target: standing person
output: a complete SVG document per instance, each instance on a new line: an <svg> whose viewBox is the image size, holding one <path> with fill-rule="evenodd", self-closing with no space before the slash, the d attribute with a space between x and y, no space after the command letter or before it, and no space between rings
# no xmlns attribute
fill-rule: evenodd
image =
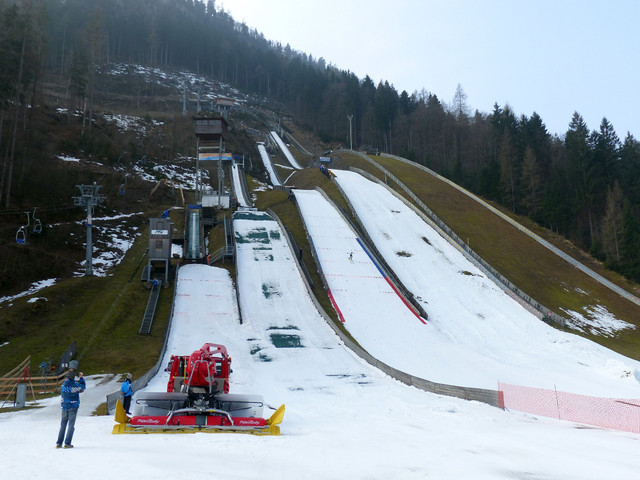
<svg viewBox="0 0 640 480"><path fill-rule="evenodd" d="M126 413L130 416L130 407L133 391L131 383L132 376L129 372L126 376L126 378L122 384L120 390L123 396L123 406Z"/></svg>
<svg viewBox="0 0 640 480"><path fill-rule="evenodd" d="M56 448L61 448L64 440L64 448L73 448L72 441L77 414L80 403L79 394L83 392L86 388L86 383L81 372L78 374L79 380L75 381L75 371L71 371L67 374L67 378L61 388L61 407L62 409L61 422ZM65 436L65 429L66 431L66 439Z"/></svg>

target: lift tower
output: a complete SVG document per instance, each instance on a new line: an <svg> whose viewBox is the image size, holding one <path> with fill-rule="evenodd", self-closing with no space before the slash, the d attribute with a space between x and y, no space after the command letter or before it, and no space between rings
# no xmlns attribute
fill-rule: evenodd
<svg viewBox="0 0 640 480"><path fill-rule="evenodd" d="M93 275L92 264L92 233L91 229L92 225L92 220L93 208L104 201L105 197L98 194L98 190L103 186L99 185L96 185L94 181L94 185L77 185L75 186L81 190L81 196L73 197L75 206L81 206L86 207L87 212L86 225L86 264L85 275L89 276Z"/></svg>

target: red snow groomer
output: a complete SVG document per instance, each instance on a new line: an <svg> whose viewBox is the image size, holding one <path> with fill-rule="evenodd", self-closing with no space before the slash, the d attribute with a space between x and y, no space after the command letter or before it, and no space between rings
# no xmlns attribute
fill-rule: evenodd
<svg viewBox="0 0 640 480"><path fill-rule="evenodd" d="M223 432L265 435L280 435L279 425L283 419L285 407L281 405L268 420L262 417L265 404L262 397L257 395L229 394L229 380L231 360L224 345L208 343L190 355L180 356L173 355L167 368L170 374L166 392L142 392L136 395L133 416L128 416L119 400L117 401L115 419L118 424L114 426L113 433L186 433L203 432L216 433Z"/></svg>

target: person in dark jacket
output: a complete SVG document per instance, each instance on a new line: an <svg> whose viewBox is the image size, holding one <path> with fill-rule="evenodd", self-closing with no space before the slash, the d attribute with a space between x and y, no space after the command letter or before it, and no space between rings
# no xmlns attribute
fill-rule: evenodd
<svg viewBox="0 0 640 480"><path fill-rule="evenodd" d="M123 406L126 413L130 415L130 406L133 393L131 382L132 377L130 373L128 373L125 380L123 382L120 390L123 396Z"/></svg>
<svg viewBox="0 0 640 480"><path fill-rule="evenodd" d="M86 383L81 372L78 374L79 380L75 381L75 372L72 371L67 374L67 378L61 387L61 406L62 410L61 423L56 448L61 448L64 440L64 448L73 448L72 439L74 433L76 417L80 403L79 394L83 392L86 388Z"/></svg>

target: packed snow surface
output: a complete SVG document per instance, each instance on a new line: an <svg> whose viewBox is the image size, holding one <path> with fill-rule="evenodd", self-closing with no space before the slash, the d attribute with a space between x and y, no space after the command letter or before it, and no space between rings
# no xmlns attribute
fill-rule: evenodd
<svg viewBox="0 0 640 480"><path fill-rule="evenodd" d="M433 229L409 206L385 187L351 171L333 170L336 182L345 193L380 254L429 315L428 323L408 322L400 328L401 314L358 315L376 296L374 290L362 288L372 274L362 272L361 264L372 265L369 256L353 246L354 233L325 198L316 191L296 191L296 196L318 254L338 259L327 263L332 270L327 275L329 283L348 283L338 287L353 302L354 318L346 321L345 326L371 354L401 370L440 383L495 389L500 382L596 396L640 398L640 363L577 336L560 331L542 322L504 292L456 248ZM389 345L405 347L400 359ZM354 249L353 264L346 257Z"/></svg>
<svg viewBox="0 0 640 480"><path fill-rule="evenodd" d="M238 202L241 207L251 207L251 203L249 199L245 197L245 191L243 187L243 180L240 175L244 175L244 170L240 170L239 166L234 162L231 166L232 177L233 185L233 190L235 194L236 198Z"/></svg>
<svg viewBox="0 0 640 480"><path fill-rule="evenodd" d="M270 134L273 139L277 144L279 148L283 153L290 164L296 169L302 169L302 168L291 153L286 144L282 140L279 135L275 131L271 131Z"/></svg>
<svg viewBox="0 0 640 480"><path fill-rule="evenodd" d="M187 265L180 268L165 363L171 354L188 354L208 342L225 344L232 358L231 393L260 394L271 407L287 404L280 437L220 434L112 435L113 417L90 415L118 386L119 375L95 375L88 378L88 389L83 394L72 450L54 449L60 415L59 398L40 402L38 408L0 414L0 447L4 448L3 475L9 478L61 478L74 472L104 480L124 475L141 479L199 479L206 477L233 479L416 479L421 478L526 479L635 479L640 466L637 434L594 428L495 408L484 404L430 394L397 382L354 355L328 326L307 291L283 231L275 220L260 212L235 215L234 225L238 248L238 299L228 271L204 265ZM400 321L370 312L366 304L386 292L371 289L372 282L360 279L361 272L371 272L349 229L329 230L323 243L314 239L316 251L326 250L323 271L353 277L342 284L349 294L335 298L345 315L345 325L356 339L391 364L410 366L406 359L432 364L420 369L426 378L472 379L495 387L499 355L504 355L504 374L523 383L542 381L543 372L582 393L640 397L636 381L622 372L627 367L635 374L636 363L572 335L558 336L552 328L510 305L503 292L426 230L408 231L401 241L390 234L405 227L397 223L389 234L392 251L409 251L411 261L432 273L436 284L419 291L430 317L425 325L411 312ZM331 207L309 192L295 194L309 225L332 217ZM453 296L450 316L442 314L437 297L457 294L446 289L462 290L471 298ZM146 389L150 391L164 391L169 374L161 371ZM424 252L407 239L417 235L427 235L433 252ZM390 220L408 215L395 204L385 215ZM418 354L414 350L420 343L423 350L436 352ZM542 350L535 358L529 344ZM464 363L455 358L465 350ZM504 325L504 341L497 340ZM358 299L347 304L342 297ZM347 257L353 251L353 264Z"/></svg>
<svg viewBox="0 0 640 480"><path fill-rule="evenodd" d="M258 144L258 150L260 154L263 163L269 175L270 180L272 185L276 186L277 185L281 185L279 178L274 168L274 166L266 149L264 144Z"/></svg>

